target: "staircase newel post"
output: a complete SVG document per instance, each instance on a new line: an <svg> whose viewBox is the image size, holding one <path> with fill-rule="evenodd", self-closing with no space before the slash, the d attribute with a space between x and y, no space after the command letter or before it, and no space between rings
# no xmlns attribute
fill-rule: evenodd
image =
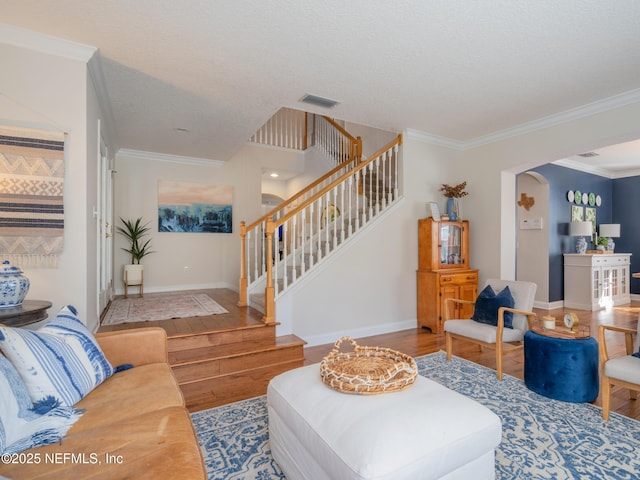
<svg viewBox="0 0 640 480"><path fill-rule="evenodd" d="M245 221L240 221L240 239L241 243L240 254L240 269L239 292L239 296L238 307L245 307L248 305L247 300L247 289L248 287L246 271L246 225Z"/></svg>
<svg viewBox="0 0 640 480"><path fill-rule="evenodd" d="M274 222L270 217L266 221L267 252L266 260L266 276L265 299L265 310L263 320L265 324L274 323L275 321L275 291L273 281L273 237L275 230Z"/></svg>
<svg viewBox="0 0 640 480"><path fill-rule="evenodd" d="M359 135L356 139L355 148L355 165L359 164L362 158L362 152L363 148L362 139Z"/></svg>

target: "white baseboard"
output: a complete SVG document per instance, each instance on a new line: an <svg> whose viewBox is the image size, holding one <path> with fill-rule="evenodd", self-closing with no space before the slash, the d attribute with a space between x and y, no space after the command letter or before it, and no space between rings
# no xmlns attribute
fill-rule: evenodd
<svg viewBox="0 0 640 480"><path fill-rule="evenodd" d="M417 328L417 319L400 322L385 324L367 327L351 329L321 334L303 338L307 343L306 347L335 343L338 339L344 336L349 336L355 338L361 338L404 330Z"/></svg>
<svg viewBox="0 0 640 480"><path fill-rule="evenodd" d="M534 308L537 308L545 310L550 310L559 309L564 307L564 304L563 300L559 300L561 301L549 302L545 302L535 301L534 304Z"/></svg>
<svg viewBox="0 0 640 480"><path fill-rule="evenodd" d="M230 289L237 292L238 290L238 285L233 285L222 282L215 283L182 285L149 287L145 286L144 289L144 293L154 293L177 292L191 290L218 289L223 288ZM138 295L139 291L139 287L133 286L128 289L129 295ZM115 289L115 295L124 295L124 288Z"/></svg>

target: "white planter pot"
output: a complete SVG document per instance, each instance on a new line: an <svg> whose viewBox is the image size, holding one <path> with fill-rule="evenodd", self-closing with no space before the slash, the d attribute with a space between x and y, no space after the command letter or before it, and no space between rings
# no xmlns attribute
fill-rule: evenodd
<svg viewBox="0 0 640 480"><path fill-rule="evenodd" d="M143 265L139 264L130 264L128 265L124 265L124 269L123 280L126 285L143 285Z"/></svg>

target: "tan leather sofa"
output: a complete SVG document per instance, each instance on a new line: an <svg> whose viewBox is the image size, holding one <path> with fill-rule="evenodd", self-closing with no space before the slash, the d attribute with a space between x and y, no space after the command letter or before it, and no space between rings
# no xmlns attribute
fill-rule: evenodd
<svg viewBox="0 0 640 480"><path fill-rule="evenodd" d="M28 479L157 479L161 478L184 479L205 479L206 471L200 449L189 414L184 405L184 399L168 363L166 332L160 328L141 328L95 335L109 362L114 366L130 363L134 368L116 373L75 405L85 410L84 414L72 427L60 443L26 450L17 456L14 463L0 462L0 475L13 480Z"/></svg>

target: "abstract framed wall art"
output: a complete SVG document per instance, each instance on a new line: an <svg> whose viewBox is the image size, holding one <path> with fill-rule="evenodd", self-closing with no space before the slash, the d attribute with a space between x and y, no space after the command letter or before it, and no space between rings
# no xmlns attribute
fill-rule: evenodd
<svg viewBox="0 0 640 480"><path fill-rule="evenodd" d="M585 219L583 220L591 222L593 227L593 232L596 232L596 208L592 208L586 207L585 210Z"/></svg>
<svg viewBox="0 0 640 480"><path fill-rule="evenodd" d="M584 210L582 206L572 205L571 208L571 222L577 222L584 221Z"/></svg>
<svg viewBox="0 0 640 480"><path fill-rule="evenodd" d="M232 233L232 214L233 192L232 186L226 186L180 182L160 180L158 184L158 232L167 232L212 233Z"/></svg>

